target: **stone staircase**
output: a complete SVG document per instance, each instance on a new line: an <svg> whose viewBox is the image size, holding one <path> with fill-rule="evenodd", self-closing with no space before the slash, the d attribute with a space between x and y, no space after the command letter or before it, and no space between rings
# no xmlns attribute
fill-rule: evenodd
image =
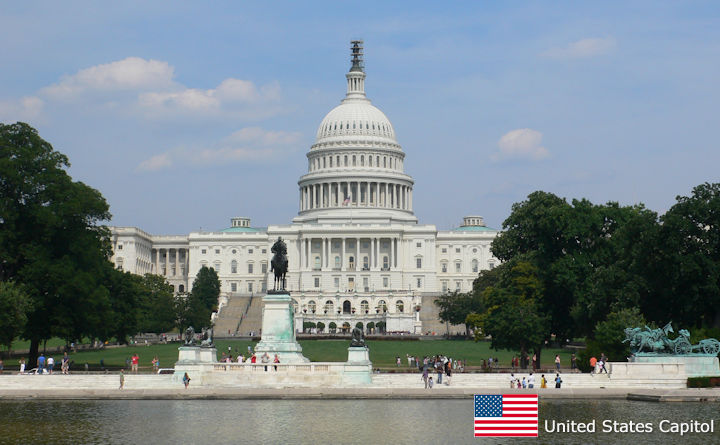
<svg viewBox="0 0 720 445"><path fill-rule="evenodd" d="M231 296L226 306L222 308L215 322L215 338L225 337L246 335L251 331L258 333L262 325L262 296Z"/></svg>

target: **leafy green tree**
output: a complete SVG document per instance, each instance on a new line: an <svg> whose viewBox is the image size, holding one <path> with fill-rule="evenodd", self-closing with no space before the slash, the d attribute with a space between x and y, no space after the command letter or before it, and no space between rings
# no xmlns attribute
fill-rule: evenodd
<svg viewBox="0 0 720 445"><path fill-rule="evenodd" d="M76 339L86 336L96 338L105 331L111 306L107 290L102 282L110 253L109 234L99 223L110 219L108 205L98 191L80 182L74 182L67 173L68 159L39 136L36 130L23 122L10 125L0 124L0 280L13 280L22 285L32 304L22 336L30 340L30 361L35 360L40 342L56 336L68 339Z"/></svg>
<svg viewBox="0 0 720 445"><path fill-rule="evenodd" d="M501 264L501 280L494 286L490 286L484 289L483 296L487 310L481 316L471 317L471 322L481 330L483 336L488 335L492 336L491 347L495 349L505 349L526 351L533 350L539 360L545 340L549 338L549 317L543 310L541 303L545 297L543 284L539 276L539 271L532 263L523 261ZM476 341L481 337L476 329Z"/></svg>
<svg viewBox="0 0 720 445"><path fill-rule="evenodd" d="M177 323L177 314L175 310L175 300L173 287L167 281L164 277L152 274L147 274L142 277L141 283L142 287L142 291L140 298L138 321L138 330L141 332L147 332L162 333L173 329Z"/></svg>
<svg viewBox="0 0 720 445"><path fill-rule="evenodd" d="M326 325L322 322L318 322L317 324L317 328L319 332L324 332Z"/></svg>
<svg viewBox="0 0 720 445"><path fill-rule="evenodd" d="M6 282L0 281L0 345L5 345L10 351L12 343L20 334L27 320L27 313L30 309L31 301L20 286L11 281Z"/></svg>
<svg viewBox="0 0 720 445"><path fill-rule="evenodd" d="M468 336L469 334L469 327L466 323L467 316L471 313L481 313L484 309L481 298L473 292L461 293L456 291L439 296L434 302L439 308L439 317L444 322L448 322L454 325L464 324Z"/></svg>
<svg viewBox="0 0 720 445"><path fill-rule="evenodd" d="M662 226L659 238L658 256L654 260L655 272L652 276L657 294L653 300L643 305L643 311L650 319L662 324L664 320L673 320L685 326L711 326L720 327L720 183L704 183L694 188L690 196L677 196L677 202L662 217Z"/></svg>
<svg viewBox="0 0 720 445"><path fill-rule="evenodd" d="M192 326L196 329L210 325L211 316L212 312L217 310L218 300L220 292L220 282L217 274L214 269L203 266L199 271L193 283L192 290L184 303L184 315L181 317L184 321L186 325Z"/></svg>

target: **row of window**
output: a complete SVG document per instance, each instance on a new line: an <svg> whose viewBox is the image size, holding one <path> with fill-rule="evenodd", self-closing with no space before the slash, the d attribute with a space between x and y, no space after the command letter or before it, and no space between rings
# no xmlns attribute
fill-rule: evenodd
<svg viewBox="0 0 720 445"><path fill-rule="evenodd" d="M373 310L377 313L383 313L388 311L388 305L385 300L379 300L375 306L372 308L367 300L361 300L359 308L352 306L351 300L344 300L341 305L337 304L337 312L346 314L353 313L359 310L361 314L368 313ZM296 314L300 309L305 313L318 313L318 304L313 300L309 301L301 307L295 299L292 300ZM323 313L328 314L336 313L335 302L327 299L322 308ZM404 313L406 308L406 303L402 300L395 300L395 312Z"/></svg>
<svg viewBox="0 0 720 445"><path fill-rule="evenodd" d="M313 270L321 270L322 266L322 261L320 256L315 256L313 259ZM369 256L364 256L362 260L362 270L370 270ZM339 270L342 268L341 262L341 256L334 256L334 269ZM351 271L355 269L355 256L349 256L348 261L348 267ZM383 256L382 265L383 270L389 270L389 256Z"/></svg>
<svg viewBox="0 0 720 445"><path fill-rule="evenodd" d="M479 273L479 263L477 259L473 259L471 265L472 263L472 273ZM455 264L455 273L462 273L462 261L457 261L453 264ZM444 260L441 264L441 273L448 273L448 262Z"/></svg>
<svg viewBox="0 0 720 445"><path fill-rule="evenodd" d="M367 121L352 121L352 125L349 121L344 122L340 121L340 122L329 123L324 125L322 132L323 134L328 135L332 132L345 129L346 130L357 130L376 131L386 135L391 135L392 131L390 125L387 126L383 123L379 123Z"/></svg>
<svg viewBox="0 0 720 445"><path fill-rule="evenodd" d="M219 262L214 263L212 266L208 266L207 262L203 261L200 266L211 267L219 274L221 273L221 263ZM238 265L237 261L233 260L230 264L230 274L238 274ZM247 273L251 274L255 273L254 263L250 262L247 265ZM266 261L261 263L260 273L265 274L267 273L267 265Z"/></svg>
<svg viewBox="0 0 720 445"><path fill-rule="evenodd" d="M253 282L247 282L246 284L246 288L248 293L253 293L257 288L254 284ZM230 284L230 288L231 292L238 292L239 284L240 283L235 282L231 282ZM267 288L267 285L265 281L261 281L260 284L260 292L266 292Z"/></svg>
<svg viewBox="0 0 720 445"><path fill-rule="evenodd" d="M311 172L322 168L345 167L354 167L358 166L362 167L366 166L366 158L368 167L386 168L398 170L402 170L402 162L400 158L396 158L392 156L368 155L360 154L362 155L351 154L353 155L328 155L311 159L308 167Z"/></svg>
<svg viewBox="0 0 720 445"><path fill-rule="evenodd" d="M362 277L362 286L360 289L356 289L355 277L349 276L351 277L347 277L347 291L355 291L357 290L365 292L370 292L371 290L369 284L369 277ZM390 277L382 277L382 288L386 289L390 288ZM313 278L314 288L321 288L321 277L317 276ZM340 277L334 277L334 288L341 292L340 283ZM418 277L416 280L416 286L418 289L422 287L422 278Z"/></svg>
<svg viewBox="0 0 720 445"><path fill-rule="evenodd" d="M441 249L441 253L443 253L443 254L448 252L448 249L444 247L442 248ZM461 253L461 248L457 247L455 249L455 253ZM473 253L477 253L478 249L477 248L473 248L472 251ZM420 247L419 245L418 247Z"/></svg>
<svg viewBox="0 0 720 445"><path fill-rule="evenodd" d="M254 253L254 249L252 248L248 248L248 254L252 254ZM217 249L214 249L215 254L220 254L222 250L215 248ZM201 248L201 254L207 254L207 249L203 248L202 250ZM267 253L267 249L261 249L261 254L265 254ZM238 250L234 249L230 252L233 254L236 254Z"/></svg>

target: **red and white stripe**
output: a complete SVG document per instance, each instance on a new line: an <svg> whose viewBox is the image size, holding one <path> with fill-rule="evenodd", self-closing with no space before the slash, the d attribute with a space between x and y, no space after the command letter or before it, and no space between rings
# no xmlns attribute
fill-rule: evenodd
<svg viewBox="0 0 720 445"><path fill-rule="evenodd" d="M502 408L502 417L475 417L474 428L475 437L538 437L538 394L514 394L512 395L503 395Z"/></svg>

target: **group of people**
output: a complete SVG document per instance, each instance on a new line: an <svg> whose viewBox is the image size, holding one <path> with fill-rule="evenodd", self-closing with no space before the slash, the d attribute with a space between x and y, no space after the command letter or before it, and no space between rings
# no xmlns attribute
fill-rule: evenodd
<svg viewBox="0 0 720 445"><path fill-rule="evenodd" d="M55 365L55 359L51 355L47 357L41 352L36 362L37 368L36 374L53 374ZM61 370L62 374L69 374L71 362L67 352L65 352L61 360ZM24 358L21 358L19 362L19 373L23 375L26 371L26 362Z"/></svg>
<svg viewBox="0 0 720 445"><path fill-rule="evenodd" d="M609 374L605 366L608 360L607 356L602 352L599 360L594 356L591 357L589 361L591 368L591 375L599 374L603 372Z"/></svg>
<svg viewBox="0 0 720 445"><path fill-rule="evenodd" d="M529 388L531 389L535 387L535 377L531 371L527 378L523 376L521 380L512 373L510 375L510 388L516 388L521 389ZM562 379L559 373L556 373L556 377L554 378L555 388L561 388L562 383ZM540 381L540 388L547 388L548 380L545 376L545 374L541 374Z"/></svg>
<svg viewBox="0 0 720 445"><path fill-rule="evenodd" d="M238 354L236 358L236 363L247 363L256 364L258 360L257 356L248 346L248 351L249 357L247 358L242 354ZM264 364L264 370L267 372L268 368L267 364L270 363L270 357L266 351L260 358L260 363ZM229 351L226 355L223 351L222 356L220 361L226 363L233 363L233 356L228 347ZM277 365L281 362L277 353L272 360L273 366L275 371L277 371Z"/></svg>
<svg viewBox="0 0 720 445"><path fill-rule="evenodd" d="M406 354L407 366L411 368L417 366L421 371L422 369L421 362L424 366L426 359L431 359L426 356L421 360L419 357L408 354ZM450 362L451 366L451 371L460 372L464 372L464 363L462 360L449 358L442 356L438 355L437 357L445 357L446 360ZM399 367L403 364L402 363L400 356L396 356L396 366Z"/></svg>
<svg viewBox="0 0 720 445"><path fill-rule="evenodd" d="M443 375L445 375L445 385L450 385L455 362L453 359L443 355L437 355L433 357L429 357L425 356L420 362L416 357L415 361L421 373L421 378L424 383L426 389L432 389L434 383L443 384ZM435 383L431 374L437 373L437 379Z"/></svg>

